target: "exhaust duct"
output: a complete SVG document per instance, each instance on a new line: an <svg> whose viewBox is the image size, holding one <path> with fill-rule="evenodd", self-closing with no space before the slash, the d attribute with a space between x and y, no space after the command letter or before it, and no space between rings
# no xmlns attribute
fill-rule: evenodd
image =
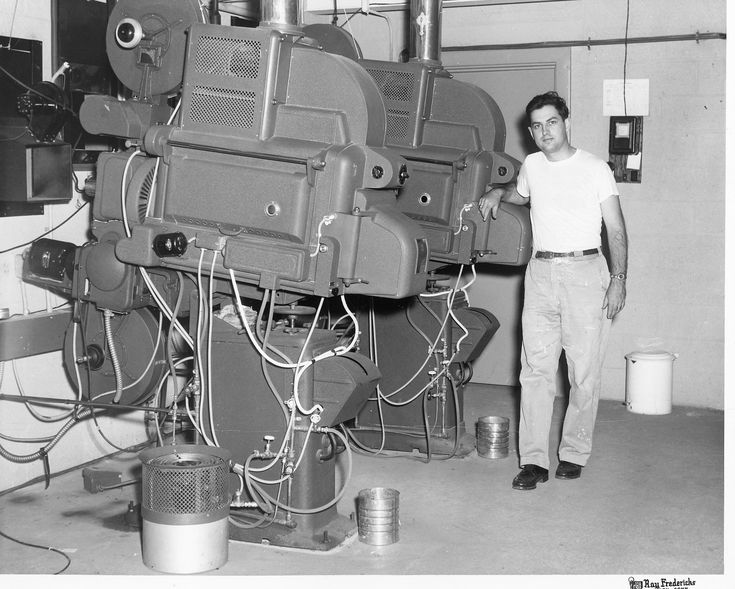
<svg viewBox="0 0 735 589"><path fill-rule="evenodd" d="M298 31L301 23L301 8L299 0L261 0L260 7L260 25L266 27L274 28L284 32Z"/></svg>
<svg viewBox="0 0 735 589"><path fill-rule="evenodd" d="M440 54L441 20L442 0L411 0L410 7L410 35L409 56L411 60L415 60L422 63L440 65Z"/></svg>

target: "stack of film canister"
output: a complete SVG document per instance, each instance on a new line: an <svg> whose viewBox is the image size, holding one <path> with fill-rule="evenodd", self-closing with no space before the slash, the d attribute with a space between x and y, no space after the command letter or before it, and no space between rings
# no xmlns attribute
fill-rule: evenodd
<svg viewBox="0 0 735 589"><path fill-rule="evenodd" d="M476 436L477 452L480 457L491 459L506 458L509 453L509 420L507 417L495 416L485 416L479 418L476 425Z"/></svg>
<svg viewBox="0 0 735 589"><path fill-rule="evenodd" d="M358 531L360 541L367 544L381 546L392 544L399 541L399 491L389 488L376 487L360 490L358 497Z"/></svg>

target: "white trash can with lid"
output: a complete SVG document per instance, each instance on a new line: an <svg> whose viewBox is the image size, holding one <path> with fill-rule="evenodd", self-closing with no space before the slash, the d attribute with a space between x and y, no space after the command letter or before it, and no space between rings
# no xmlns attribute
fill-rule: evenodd
<svg viewBox="0 0 735 589"><path fill-rule="evenodd" d="M662 415L671 413L672 403L673 377L673 362L679 355L664 351L636 351L626 355L626 405L629 411L636 413L652 415Z"/></svg>

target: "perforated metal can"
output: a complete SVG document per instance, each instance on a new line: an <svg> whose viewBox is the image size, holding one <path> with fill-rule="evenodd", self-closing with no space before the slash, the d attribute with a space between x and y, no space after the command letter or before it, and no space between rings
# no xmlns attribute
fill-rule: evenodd
<svg viewBox="0 0 735 589"><path fill-rule="evenodd" d="M144 564L154 570L167 573L191 574L219 568L227 562L229 533L228 522L230 495L228 479L230 453L220 448L195 445L181 445L156 448L143 451L139 456L143 466L143 482L141 512L143 521L142 538Z"/></svg>

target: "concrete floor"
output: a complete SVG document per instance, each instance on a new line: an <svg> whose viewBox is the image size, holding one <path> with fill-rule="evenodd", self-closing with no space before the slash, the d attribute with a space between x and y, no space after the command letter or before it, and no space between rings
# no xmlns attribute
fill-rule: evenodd
<svg viewBox="0 0 735 589"><path fill-rule="evenodd" d="M339 509L345 516L353 511L358 490L368 487L391 487L400 491L400 542L377 548L360 542L356 534L331 552L317 553L230 541L228 561L223 567L206 575L595 575L623 575L615 586L627 587L627 577L662 572L677 578L724 574L724 413L720 411L675 407L671 415L649 416L631 413L620 402L600 402L594 455L578 481L560 481L553 478L533 491L523 492L510 488L519 467L513 444L509 458L490 460L473 453L464 458L426 463L410 458L375 458L355 454L353 475ZM0 497L0 531L26 542L59 548L72 559L65 575L158 575L143 565L139 531L126 525L123 516L130 500L138 500L137 485L90 495L83 488L81 470L54 478L48 491L39 484ZM510 416L512 430L517 424L517 393L515 389L472 384L465 393L465 419L469 430L482 415ZM50 574L66 564L59 554L22 546L0 537L0 574ZM130 472L140 464L135 457L107 459L99 465ZM563 402L558 398L551 443L556 445ZM712 587L701 581L696 586Z"/></svg>

